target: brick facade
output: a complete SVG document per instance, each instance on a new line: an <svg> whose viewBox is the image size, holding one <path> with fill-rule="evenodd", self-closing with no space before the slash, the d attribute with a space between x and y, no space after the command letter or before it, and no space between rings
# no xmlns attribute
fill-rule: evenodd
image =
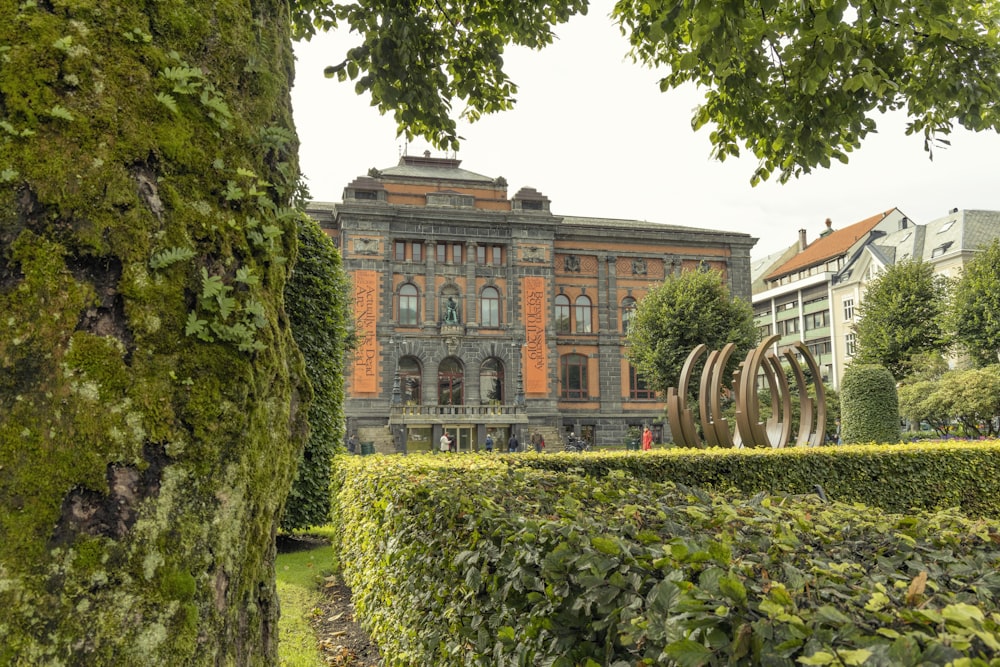
<svg viewBox="0 0 1000 667"><path fill-rule="evenodd" d="M723 270L733 294L750 300L750 249L757 240L745 234L645 222L554 215L545 196L529 187L508 198L505 181L462 170L458 160L424 157L404 156L397 167L372 172L347 186L342 203L313 202L307 209L340 247L348 274L356 278L355 317L375 330L357 331L365 358L349 360L345 408L349 429L380 452L436 450L443 430L456 434L460 451L481 450L488 432L493 434L497 449L503 449L512 430L525 445L533 432L544 435L548 451L560 449L569 431L587 436L596 447L623 443L628 427L648 424L668 439L661 400L632 390L624 348L622 303L629 298L639 301L650 287L672 273L705 265ZM354 375L373 371L378 375L373 388ZM374 275L379 295L358 291L371 284Z"/></svg>

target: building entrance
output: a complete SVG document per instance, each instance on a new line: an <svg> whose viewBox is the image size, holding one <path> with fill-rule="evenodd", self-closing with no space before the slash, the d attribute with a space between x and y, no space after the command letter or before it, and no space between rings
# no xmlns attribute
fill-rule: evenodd
<svg viewBox="0 0 1000 667"><path fill-rule="evenodd" d="M476 445L475 430L475 426L463 425L446 424L442 426L443 430L455 435L456 439L456 447L458 452L468 452L479 451Z"/></svg>

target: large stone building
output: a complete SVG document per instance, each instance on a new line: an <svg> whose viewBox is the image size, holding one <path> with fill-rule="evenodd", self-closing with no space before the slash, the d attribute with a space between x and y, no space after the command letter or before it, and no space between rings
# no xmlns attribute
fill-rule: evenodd
<svg viewBox="0 0 1000 667"><path fill-rule="evenodd" d="M746 234L625 220L554 215L547 197L527 186L508 198L506 181L461 169L459 159L403 156L396 167L372 171L346 186L342 203L313 202L308 210L339 246L353 286L358 346L348 364L345 411L349 430L380 452L435 450L444 430L456 436L459 451L480 450L489 432L499 448L513 431L523 443L539 432L550 450L561 446L570 431L598 446L622 443L630 426L649 425L664 438L663 403L630 366L624 354L624 335L633 307L652 286L674 272L709 267L722 270L734 295L750 299L750 249L757 240Z"/></svg>

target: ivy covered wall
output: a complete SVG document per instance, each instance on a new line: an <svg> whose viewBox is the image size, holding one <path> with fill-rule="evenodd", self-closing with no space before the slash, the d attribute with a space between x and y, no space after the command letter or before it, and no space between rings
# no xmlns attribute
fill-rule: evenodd
<svg viewBox="0 0 1000 667"><path fill-rule="evenodd" d="M0 240L0 608L0 664L271 664L276 660L273 537L304 438L303 369L284 311L282 292L295 252L296 147L289 98L293 64L286 4L272 0L98 2L94 0L0 0Z"/></svg>

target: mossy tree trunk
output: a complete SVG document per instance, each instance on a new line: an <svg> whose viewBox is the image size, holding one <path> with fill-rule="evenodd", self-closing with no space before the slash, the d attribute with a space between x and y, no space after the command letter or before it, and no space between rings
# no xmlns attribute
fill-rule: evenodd
<svg viewBox="0 0 1000 667"><path fill-rule="evenodd" d="M301 359L290 336L281 296L295 247L296 147L289 96L293 68L287 4L273 0L162 1L0 0L0 397L0 664L79 664L94 665L267 664L275 662L274 532L303 442L305 389Z"/></svg>

